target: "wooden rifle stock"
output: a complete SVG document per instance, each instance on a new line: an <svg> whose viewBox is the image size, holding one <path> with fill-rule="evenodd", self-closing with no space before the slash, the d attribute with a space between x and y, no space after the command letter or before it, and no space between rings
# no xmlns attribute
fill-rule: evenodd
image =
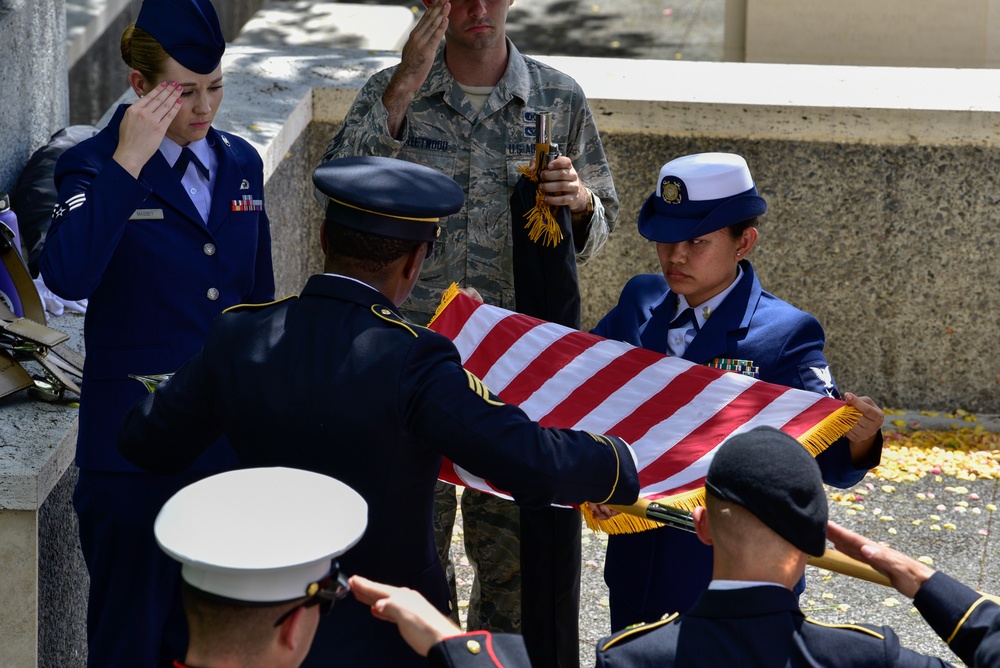
<svg viewBox="0 0 1000 668"><path fill-rule="evenodd" d="M859 579L891 587L889 579L868 565L854 559L838 551L827 549L823 556L817 557L809 556L808 564ZM691 513L645 499L640 498L633 506L609 506L617 511L661 523L667 526L693 532L694 526Z"/></svg>

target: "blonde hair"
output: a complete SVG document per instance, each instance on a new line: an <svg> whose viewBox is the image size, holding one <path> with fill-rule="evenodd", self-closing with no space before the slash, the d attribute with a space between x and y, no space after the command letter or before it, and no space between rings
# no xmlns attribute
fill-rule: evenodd
<svg viewBox="0 0 1000 668"><path fill-rule="evenodd" d="M126 27L121 38L120 47L122 59L129 68L136 70L145 78L150 86L160 81L165 70L165 65L169 55L159 42L143 29L136 27L134 23Z"/></svg>

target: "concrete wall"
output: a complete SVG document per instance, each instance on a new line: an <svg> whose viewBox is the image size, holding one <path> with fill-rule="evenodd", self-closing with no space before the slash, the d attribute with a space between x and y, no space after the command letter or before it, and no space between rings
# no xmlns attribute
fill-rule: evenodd
<svg viewBox="0 0 1000 668"><path fill-rule="evenodd" d="M70 466L46 498L38 512L38 622L37 643L39 668L83 668L86 664L86 617L89 576L80 550L78 521L72 505L72 495L77 479L77 468Z"/></svg>
<svg viewBox="0 0 1000 668"><path fill-rule="evenodd" d="M0 191L10 192L31 152L47 141L53 132L66 125L68 118L68 100L65 83L67 74L65 60L66 25L63 0L0 0L0 31L2 59L0 66L0 175Z"/></svg>
<svg viewBox="0 0 1000 668"><path fill-rule="evenodd" d="M592 326L616 301L621 286L633 273L658 271L654 251L635 231L636 212L651 189L660 165L679 154L711 150L735 151L746 156L770 207L753 260L766 289L817 316L826 329L828 355L841 388L873 396L882 406L926 409L959 408L992 413L1000 403L1000 363L992 352L1000 324L1000 267L1000 227L996 226L1000 145L994 129L1000 121L1000 74L992 71L845 68L709 63L657 62L630 63L566 58L542 59L574 74L590 94L622 203L619 226L602 255L581 270L585 326ZM305 55L299 80L312 88L312 122L326 124L320 131L309 129L320 145L288 154L291 160L311 159L331 137L355 94L348 82L386 63L375 59L335 63L326 56L310 63ZM280 288L295 292L304 276L284 278ZM671 82L661 89L640 88L638 81ZM245 67L257 72L267 70L246 53ZM638 90L648 99L634 100Z"/></svg>
<svg viewBox="0 0 1000 668"><path fill-rule="evenodd" d="M840 0L833 2L822 0L727 0L727 5L745 8L742 19L735 13L726 17L726 45L735 44L743 26L744 56L732 59L758 62L945 67L997 67L1000 63L1000 0L951 0L945 4L931 0Z"/></svg>
<svg viewBox="0 0 1000 668"><path fill-rule="evenodd" d="M917 408L963 408L994 413L1000 402L1000 367L990 351L1000 330L1000 271L997 203L1000 198L1000 148L818 142L695 135L680 137L604 129L602 133L622 207L618 226L601 255L580 270L584 327L592 327L615 303L625 281L634 274L660 272L653 245L638 235L635 224L639 209L651 190L660 166L672 157L700 151L731 151L745 156L770 208L760 227L761 237L750 257L765 289L818 317L827 332L826 353L841 389L871 395L883 406ZM339 124L313 123L309 130L321 152ZM287 276L281 286L289 292L298 291L293 276Z"/></svg>

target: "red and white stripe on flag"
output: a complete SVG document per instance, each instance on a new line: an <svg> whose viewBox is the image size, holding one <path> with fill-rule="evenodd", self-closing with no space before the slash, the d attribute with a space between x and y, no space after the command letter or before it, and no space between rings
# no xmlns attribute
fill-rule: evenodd
<svg viewBox="0 0 1000 668"><path fill-rule="evenodd" d="M851 428L857 412L842 402L819 394L764 382L744 375L711 368L476 302L453 288L447 294L429 328L451 338L460 352L463 365L504 402L520 406L531 418L548 427L570 428L615 435L629 442L637 455L642 497L688 509L700 503L705 475L714 452L729 437L762 425L777 427L797 439L815 456ZM497 494L503 492L450 462L444 462L441 480Z"/></svg>

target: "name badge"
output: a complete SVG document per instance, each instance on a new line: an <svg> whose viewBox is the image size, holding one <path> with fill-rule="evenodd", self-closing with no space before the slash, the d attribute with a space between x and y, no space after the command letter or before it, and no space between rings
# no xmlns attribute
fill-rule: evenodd
<svg viewBox="0 0 1000 668"><path fill-rule="evenodd" d="M161 220L165 217L162 209L136 209L129 219L132 220Z"/></svg>

